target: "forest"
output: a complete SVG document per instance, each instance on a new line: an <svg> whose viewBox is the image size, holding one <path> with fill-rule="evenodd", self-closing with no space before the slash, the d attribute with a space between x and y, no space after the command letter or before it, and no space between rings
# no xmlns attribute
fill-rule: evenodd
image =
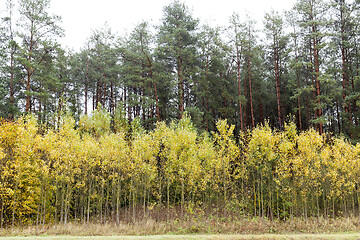
<svg viewBox="0 0 360 240"><path fill-rule="evenodd" d="M170 122L175 119L180 119L184 112L188 112L197 128L209 131L215 130L218 119L226 119L234 126L237 133L254 127L267 121L272 128L283 129L284 122L293 119L300 131L315 127L319 133L325 132L345 136L356 141L359 134L359 57L359 1L349 2L342 0L316 0L298 1L293 8L283 13L271 12L264 16L263 29L259 29L254 20L235 13L229 17L229 26L213 27L200 22L183 2L175 1L163 8L163 15L159 26L153 26L147 22L140 22L127 36L116 36L106 24L101 29L95 30L79 51L69 51L56 41L65 34L61 26L61 17L48 14L50 0L19 0L15 6L14 0L7 0L7 10L2 18L0 32L0 114L4 119L14 119L24 113L35 113L40 123L55 127L56 123L54 116L63 111L69 111L77 122L83 114L88 114L100 104L113 115L116 108L123 108L129 121L138 118L145 129L153 129L157 121Z"/></svg>
<svg viewBox="0 0 360 240"><path fill-rule="evenodd" d="M41 225L74 222L82 223L131 222L151 218L162 221L203 216L230 217L259 217L282 220L300 217L334 218L360 215L360 147L357 143L360 137L360 88L359 75L360 2L340 0L298 0L293 8L281 13L273 11L264 15L262 28L249 17L244 18L235 12L229 17L229 25L215 27L201 23L183 2L175 0L164 8L160 24L155 26L145 21L138 24L128 35L118 36L107 26L94 31L79 51L68 50L56 41L64 35L60 16L49 14L50 0L8 0L0 24L0 221L1 228L31 224Z"/></svg>

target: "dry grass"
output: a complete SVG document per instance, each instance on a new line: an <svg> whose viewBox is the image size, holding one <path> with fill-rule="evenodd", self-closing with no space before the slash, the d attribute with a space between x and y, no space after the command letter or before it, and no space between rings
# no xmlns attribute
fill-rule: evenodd
<svg viewBox="0 0 360 240"><path fill-rule="evenodd" d="M294 239L298 240L315 239L360 239L360 233L342 233L340 234L273 234L251 235L167 235L145 236L94 236L90 237L72 236L40 236L28 238L26 237L15 237L5 238L8 240L26 240L30 239L35 240L227 240L256 239L262 240L267 239L272 239L276 240L281 239ZM4 239L0 237L0 240Z"/></svg>
<svg viewBox="0 0 360 240"><path fill-rule="evenodd" d="M43 235L54 236L64 235L73 236L132 236L161 235L165 234L176 235L201 234L211 234L215 235L222 234L240 234L243 236L247 234L281 234L318 234L342 232L360 232L360 222L358 218L322 219L311 219L307 221L303 219L295 219L284 222L282 221L269 221L265 219L240 219L236 220L222 219L201 219L194 218L185 220L155 221L150 219L141 221L135 223L109 224L93 224L85 225L81 224L53 225L47 225L37 229L33 226L20 228L6 229L0 232L0 236L45 236Z"/></svg>

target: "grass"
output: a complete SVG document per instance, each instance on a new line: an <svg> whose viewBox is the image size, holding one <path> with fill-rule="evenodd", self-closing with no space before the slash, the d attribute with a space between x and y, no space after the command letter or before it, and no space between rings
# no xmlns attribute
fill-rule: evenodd
<svg viewBox="0 0 360 240"><path fill-rule="evenodd" d="M360 233L338 233L336 234L272 234L250 235L168 235L146 236L87 236L54 236L22 237L14 237L0 238L0 240L30 240L28 239L37 240L230 240L253 239L360 239Z"/></svg>
<svg viewBox="0 0 360 240"><path fill-rule="evenodd" d="M320 219L317 218L305 220L300 218L296 218L286 221L270 221L266 219L252 218L254 219L197 219L193 218L181 221L177 219L168 221L157 221L149 219L133 223L123 223L119 225L113 224L91 224L87 225L70 223L66 225L46 225L37 229L33 226L18 228L0 230L0 240L11 239L15 240L32 239L46 240L49 239L68 240L72 239L83 240L111 240L115 239L124 240L132 240L185 239L183 240L191 239L202 240L215 239L219 240L226 239L360 239L360 222L359 218Z"/></svg>

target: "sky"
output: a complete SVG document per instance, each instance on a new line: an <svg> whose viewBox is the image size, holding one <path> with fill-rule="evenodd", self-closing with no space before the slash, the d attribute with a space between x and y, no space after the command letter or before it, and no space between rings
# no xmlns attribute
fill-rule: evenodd
<svg viewBox="0 0 360 240"><path fill-rule="evenodd" d="M172 0L51 0L51 7L50 12L62 17L61 27L65 30L65 36L58 41L70 49L79 50L85 43L90 36L93 30L100 29L106 22L113 32L120 35L131 32L132 28L137 24L143 20L148 21L153 24L158 24L163 15L162 11L163 7L170 4ZM182 0L189 8L194 18L200 19L200 23L207 23L212 26L226 26L232 13L237 12L245 19L246 13L261 25L265 13L273 10L277 11L288 10L293 6L296 0L198 0ZM0 12L5 10L5 0L0 0Z"/></svg>

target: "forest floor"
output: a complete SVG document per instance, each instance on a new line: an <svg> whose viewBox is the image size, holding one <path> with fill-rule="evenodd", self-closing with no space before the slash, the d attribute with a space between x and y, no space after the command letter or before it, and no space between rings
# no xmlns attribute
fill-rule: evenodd
<svg viewBox="0 0 360 240"><path fill-rule="evenodd" d="M258 235L254 234L248 235L167 235L145 236L80 236L44 236L12 237L0 237L0 240L53 240L231 240L254 239L292 239L296 240L309 239L360 239L360 233L336 233L332 234L262 234Z"/></svg>

